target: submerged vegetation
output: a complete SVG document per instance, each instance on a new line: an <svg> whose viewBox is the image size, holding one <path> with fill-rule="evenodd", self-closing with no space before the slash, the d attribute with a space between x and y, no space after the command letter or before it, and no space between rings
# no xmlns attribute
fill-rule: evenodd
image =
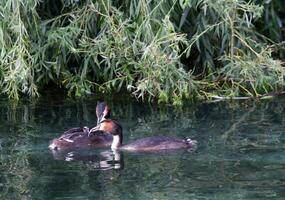
<svg viewBox="0 0 285 200"><path fill-rule="evenodd" d="M99 92L117 92L121 91L133 94L136 98L181 104L183 99L208 98L215 96L259 96L270 92L283 91L285 74L284 68L281 61L284 57L284 32L285 8L281 1L209 0L180 1L176 0L149 1L143 0L124 1L92 0L49 0L45 1L35 0L0 0L0 69L1 93L17 100L22 93L31 96L37 96L46 88L52 85L66 90L70 96L81 96L87 94Z"/></svg>

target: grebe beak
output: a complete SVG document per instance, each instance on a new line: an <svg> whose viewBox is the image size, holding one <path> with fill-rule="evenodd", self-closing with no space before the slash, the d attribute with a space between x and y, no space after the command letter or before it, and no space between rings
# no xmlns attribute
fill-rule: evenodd
<svg viewBox="0 0 285 200"><path fill-rule="evenodd" d="M88 138L90 135L90 133L96 131L100 129L100 124L98 125L95 127L94 127L88 131Z"/></svg>
<svg viewBox="0 0 285 200"><path fill-rule="evenodd" d="M97 120L97 125L101 123L102 120L103 122L104 118L104 113L102 113L98 116L96 117L98 117Z"/></svg>

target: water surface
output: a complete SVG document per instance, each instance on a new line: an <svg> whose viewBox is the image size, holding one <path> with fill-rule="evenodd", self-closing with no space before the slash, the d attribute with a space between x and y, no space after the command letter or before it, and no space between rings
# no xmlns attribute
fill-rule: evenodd
<svg viewBox="0 0 285 200"><path fill-rule="evenodd" d="M70 100L52 95L52 99L44 96L35 102L23 100L17 104L8 103L6 99L0 99L0 191L1 199L137 199L167 200L200 199L285 199L285 134L285 117L284 113L285 97L279 97L272 100L257 101L209 102L187 105L180 109L175 109L170 107L139 103L129 100L109 100L112 111L112 117L116 119L122 124L124 131L124 143L139 138L155 135L165 135L183 138L189 137L198 140L198 147L195 152L182 151L159 154L133 154L125 152L119 155L119 161L115 161L112 153L107 149L88 151L71 152L60 155L55 155L47 148L50 140L58 136L66 129L79 126L94 126L96 122L95 110L96 98L89 98L85 100Z"/></svg>

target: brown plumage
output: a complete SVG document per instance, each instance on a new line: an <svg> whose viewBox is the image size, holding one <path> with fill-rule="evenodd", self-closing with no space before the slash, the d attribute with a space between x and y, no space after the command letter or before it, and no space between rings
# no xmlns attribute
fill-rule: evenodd
<svg viewBox="0 0 285 200"><path fill-rule="evenodd" d="M117 123L111 119L107 119L110 115L110 110L106 103L102 102L98 102L96 108L97 122L97 126L91 129L90 131L88 127L78 128L72 128L66 131L58 138L52 140L49 146L50 149L55 150L70 150L75 149L98 148L107 147L112 144L112 137L111 132L116 131L111 129L113 128L116 129Z"/></svg>

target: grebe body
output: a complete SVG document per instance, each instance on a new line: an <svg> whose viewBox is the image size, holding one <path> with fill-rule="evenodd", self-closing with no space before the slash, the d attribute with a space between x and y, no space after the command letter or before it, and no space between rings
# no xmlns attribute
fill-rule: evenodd
<svg viewBox="0 0 285 200"><path fill-rule="evenodd" d="M91 129L90 131L88 127L78 128L72 128L66 131L58 138L52 140L49 146L50 149L55 150L70 150L75 149L98 148L107 147L112 144L112 135L108 132L112 132L112 128L117 126L114 120L107 119L110 115L110 110L108 106L103 102L98 102L96 108L97 122L97 126Z"/></svg>
<svg viewBox="0 0 285 200"><path fill-rule="evenodd" d="M164 136L151 136L153 137L148 137L140 139L137 140L129 144L119 146L119 150L120 149L133 152L152 152L170 150L183 149L192 148L196 145L196 141L189 139L185 140L177 138Z"/></svg>
<svg viewBox="0 0 285 200"><path fill-rule="evenodd" d="M111 149L115 151L120 150L122 150L134 152L156 152L169 150L184 149L195 149L196 147L197 142L195 140L187 139L181 139L172 137L164 136L153 136L140 139L137 140L128 144L123 145L123 137L122 128L113 129L115 128L112 129L117 131L110 132L113 136L113 140L112 142Z"/></svg>
<svg viewBox="0 0 285 200"><path fill-rule="evenodd" d="M68 134L64 134L66 135L59 137L61 138L53 139L48 147L53 150L68 150L81 148L80 149L94 148L98 148L109 147L112 143L112 135L104 133L103 131L96 131L89 133L89 134L83 131L84 132L80 131L79 132L75 132Z"/></svg>

